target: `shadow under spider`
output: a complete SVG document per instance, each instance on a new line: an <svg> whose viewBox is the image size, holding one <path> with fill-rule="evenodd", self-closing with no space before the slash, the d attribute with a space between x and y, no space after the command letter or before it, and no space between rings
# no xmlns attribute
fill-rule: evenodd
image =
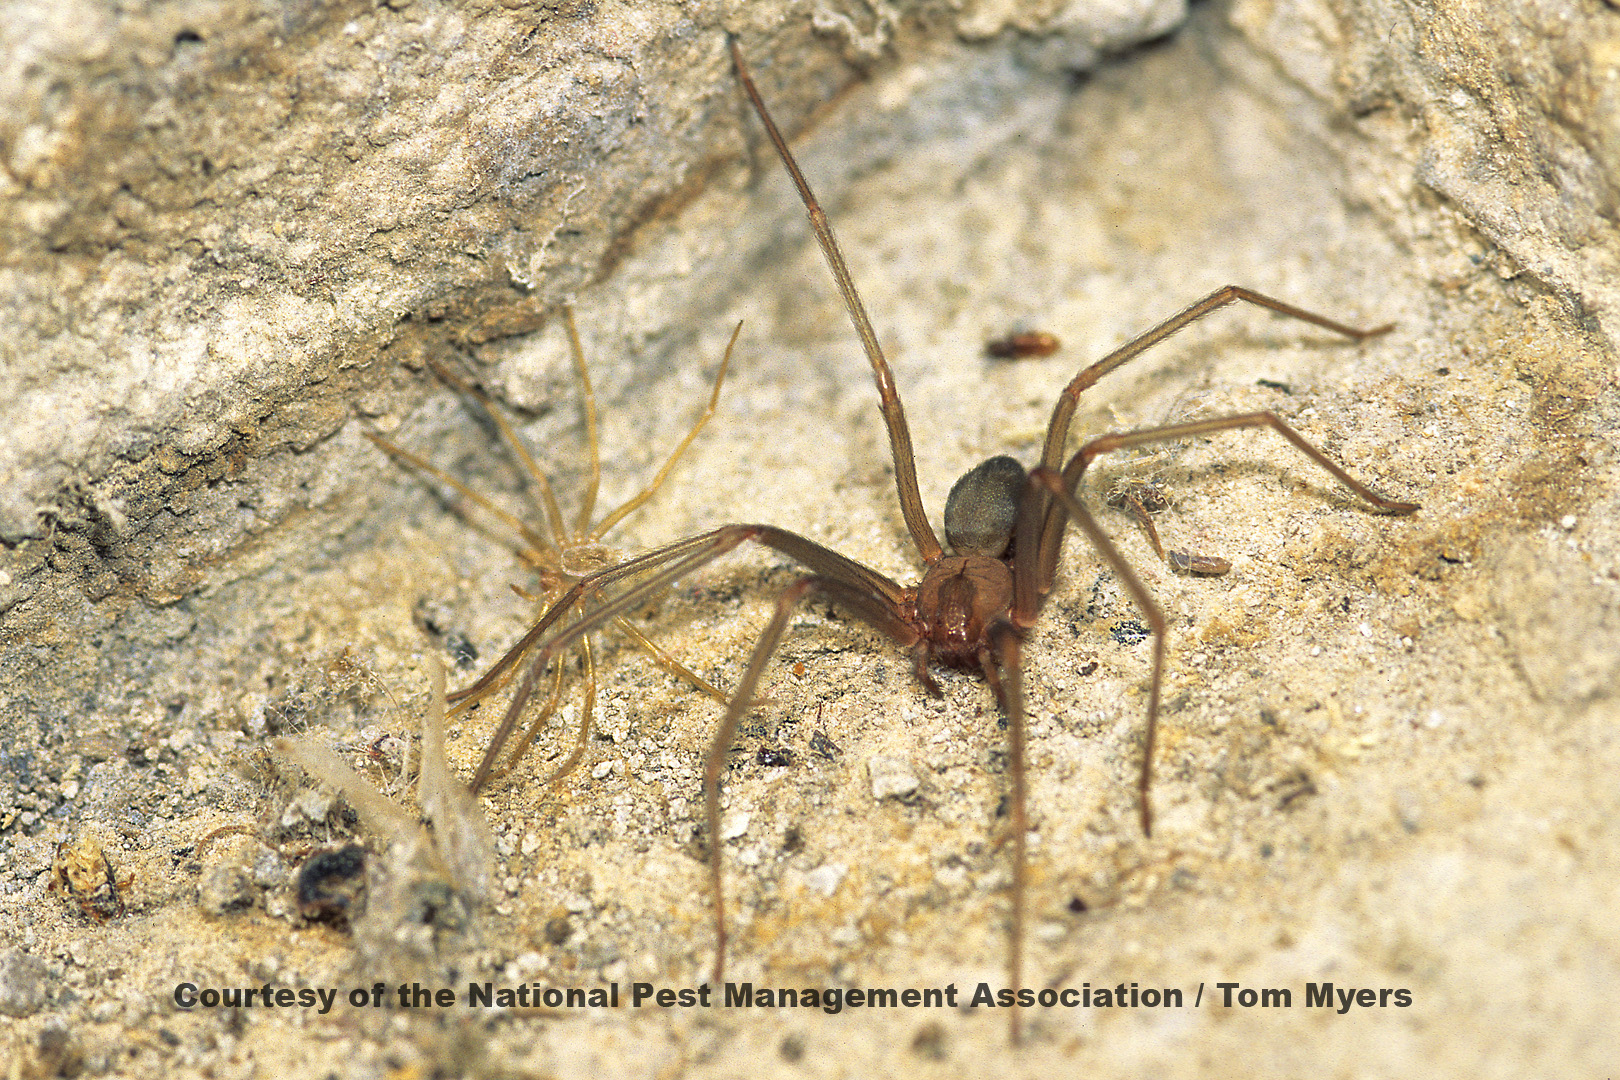
<svg viewBox="0 0 1620 1080"><path fill-rule="evenodd" d="M440 364L428 361L435 374L455 391L477 403L496 426L508 451L517 459L542 511L542 521L532 526L421 457L369 431L366 436L388 454L456 491L465 500L500 521L516 537L518 556L539 574L539 585L534 593L512 585L518 595L545 606L535 625L546 626L569 613L584 617L590 605L605 600L598 588L577 588L583 583L599 579L604 571L624 564L623 554L603 543L605 535L654 496L714 414L741 325L733 331L722 358L707 405L649 483L593 524L601 472L596 402L571 305L562 308L570 349L580 389L587 434L589 477L577 515L571 520L564 516L548 477L500 410L487 395ZM492 777L509 773L557 712L563 693L566 656L555 652L545 658L551 672L549 694L498 772L486 761L473 785L475 791ZM598 687L592 638L583 634L576 636L586 680L580 722L570 753L541 782L545 786L570 774L582 761L592 725ZM720 703L729 697L655 644L621 613L612 616L613 625L663 669ZM512 669L506 668L506 676L493 681L485 680L448 696L452 715L464 712L505 687ZM522 712L532 694L533 686L526 681L511 709ZM513 652L526 649L527 635Z"/></svg>
<svg viewBox="0 0 1620 1080"><path fill-rule="evenodd" d="M1029 471L1009 456L993 457L968 472L953 486L943 513L948 555L931 526L919 492L909 426L892 375L827 220L768 113L734 40L731 47L737 76L798 192L871 367L889 440L900 510L925 571L911 587L796 533L768 524L731 524L667 545L577 581L508 653L462 694L479 697L524 669L511 704L491 740L472 785L475 790L487 779L550 663L575 641L660 594L686 575L748 542L785 554L810 572L782 590L705 756L704 795L716 942L713 983L723 980L727 944L719 815L720 778L741 721L798 605L812 596L831 603L909 651L914 674L929 694L942 696L930 664L978 671L990 683L1007 715L1012 883L1008 987L1016 998L1021 988L1028 886L1026 760L1021 649L1055 583L1063 539L1071 519L1122 583L1154 633L1154 649L1137 795L1142 832L1152 835L1151 779L1165 655L1166 619L1144 584L1076 494L1090 464L1104 454L1243 428L1269 428L1378 512L1409 515L1418 505L1384 497L1365 486L1270 410L1125 431L1090 439L1065 459L1071 419L1086 388L1192 323L1239 300L1358 341L1385 334L1392 326L1360 329L1238 286L1223 286L1079 371L1056 400L1038 466ZM611 592L611 597L571 624L563 616ZM1019 1039L1020 1008L1009 1010L1010 1036Z"/></svg>

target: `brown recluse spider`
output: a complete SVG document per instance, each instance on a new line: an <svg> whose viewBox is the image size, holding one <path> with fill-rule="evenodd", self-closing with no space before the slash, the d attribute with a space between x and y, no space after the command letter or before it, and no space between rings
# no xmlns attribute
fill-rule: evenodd
<svg viewBox="0 0 1620 1080"><path fill-rule="evenodd" d="M518 555L539 574L539 592L533 595L513 584L512 589L524 598L548 605L539 622L543 626L599 595L593 591L571 592L572 586L622 562L622 556L603 542L608 532L653 497L714 414L741 324L733 333L721 361L708 403L649 483L593 524L601 473L596 400L571 306L564 304L562 312L585 420L589 478L576 516L570 521L563 513L548 477L492 399L439 363L429 362L434 373L455 391L477 403L494 424L536 492L543 519L532 526L421 457L367 431L367 437L388 454L456 491L466 501L502 523L518 540ZM589 637L582 637L579 648L586 681L578 731L568 755L545 779L546 785L569 774L582 760L590 732L597 689L594 651ZM664 670L721 703L728 697L662 649L621 615L613 620L618 629ZM550 694L507 759L507 770L516 764L557 711L563 691L564 662L554 664ZM447 698L454 714L470 709L504 683L483 681ZM488 761L474 786L479 787L490 773ZM528 704L527 694L513 704L519 712ZM557 606L564 595L570 597L566 606Z"/></svg>
<svg viewBox="0 0 1620 1080"><path fill-rule="evenodd" d="M1054 582L1065 526L1072 519L1124 584L1156 634L1137 796L1142 830L1151 835L1150 785L1165 652L1166 620L1135 572L1074 493L1092 462L1105 453L1241 428L1269 427L1379 512L1412 513L1418 505L1385 498L1366 487L1269 411L1148 428L1092 438L1063 462L1069 424L1083 390L1191 323L1238 300L1316 325L1357 341L1386 333L1390 326L1361 330L1243 288L1226 285L1079 371L1057 398L1038 467L1028 472L1012 457L995 456L966 473L952 489L944 513L945 533L954 553L946 554L928 521L918 488L909 428L892 375L824 214L767 111L734 40L731 47L738 78L801 197L873 373L891 446L901 513L925 569L921 582L909 587L813 541L769 524L732 524L674 543L582 580L467 694L505 678L524 655L530 656L516 699L527 696L551 657L578 636L659 594L685 575L749 541L788 555L811 572L781 592L707 752L704 779L709 869L717 937L713 981L722 982L727 945L719 820L719 778L739 726L796 605L813 594L825 598L910 651L915 676L932 696L943 695L928 668L933 662L982 672L1006 710L1008 725L1013 880L1008 982L1020 989L1026 882L1025 720L1021 687L1021 646ZM552 631L557 615L621 582L629 586L580 621ZM481 785L518 719L511 707L492 737L473 785ZM1019 1009L1010 1011L1013 1039L1018 1039Z"/></svg>

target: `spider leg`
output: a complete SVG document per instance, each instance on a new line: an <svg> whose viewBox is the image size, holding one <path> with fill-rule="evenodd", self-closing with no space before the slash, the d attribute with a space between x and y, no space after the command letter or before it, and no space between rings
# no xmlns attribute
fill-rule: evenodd
<svg viewBox="0 0 1620 1080"><path fill-rule="evenodd" d="M615 624L621 632L646 653L653 662L670 674L685 682L694 689L721 703L727 703L729 695L715 687L652 641L624 617L614 619Z"/></svg>
<svg viewBox="0 0 1620 1080"><path fill-rule="evenodd" d="M743 324L739 322L727 344L714 383L710 399L684 438L679 442L650 482L640 491L604 517L595 528L589 530L588 539L599 540L619 522L646 502L657 492L686 451L716 412L721 392L732 354Z"/></svg>
<svg viewBox="0 0 1620 1080"><path fill-rule="evenodd" d="M1036 511L1026 507L1020 511L1014 618L1022 626L1033 620L1034 609L1020 606L1029 603L1038 605L1052 585L1066 521L1072 518L1114 569L1151 625L1156 638L1143 761L1139 784L1141 822L1145 835L1151 835L1152 814L1150 792L1165 644L1166 621L1148 591L1109 538L1074 494L1092 460L1106 452L1238 428L1270 427L1378 511L1394 514L1410 514L1420 505L1387 498L1367 487L1271 412L1260 412L1101 436L1079 448L1060 474L1044 466L1031 472L1031 482L1049 490L1055 500L1037 537L1023 533Z"/></svg>
<svg viewBox="0 0 1620 1080"><path fill-rule="evenodd" d="M564 667L560 659L553 666L552 688L550 694L517 743L509 753L503 766L491 774L491 779L500 779L508 775L535 740L539 733L547 726L559 707L563 689Z"/></svg>
<svg viewBox="0 0 1620 1080"><path fill-rule="evenodd" d="M1150 791L1168 623L1149 592L1123 555L1090 513L1073 495L1069 477L1040 466L1030 473L1030 486L1039 485L1055 499L1049 520L1057 521L1053 549L1061 543L1063 526L1071 517L1118 576L1151 627L1154 638L1154 648L1142 763L1138 784L1140 823L1145 836L1151 836L1152 818ZM1015 570L1017 577L1045 575L1045 580L1051 580L1047 565L1055 564L1057 552L1045 550L1049 530L1038 535L1019 535L1019 554ZM1031 550L1037 542L1044 546L1040 551ZM1015 602L1014 619L1020 614ZM1032 612L1024 617L1033 621Z"/></svg>
<svg viewBox="0 0 1620 1080"><path fill-rule="evenodd" d="M540 551L556 551L567 535L560 508L550 481L502 412L486 394L437 361L428 360L429 366L436 376L457 392L476 401L490 420L495 424L508 448L520 462L539 489L541 506L552 535L548 538L537 538L527 526L521 527L521 534Z"/></svg>
<svg viewBox="0 0 1620 1080"><path fill-rule="evenodd" d="M824 212L758 93L735 38L729 43L738 78L798 192L871 367L889 437L896 475L897 492L904 520L922 560L932 566L944 553L928 520L916 477L914 453L908 424L891 371Z"/></svg>
<svg viewBox="0 0 1620 1080"><path fill-rule="evenodd" d="M1106 435L1093 439L1076 451L1062 471L1064 487L1071 493L1078 490L1079 483L1092 461L1103 454L1123 449L1243 428L1269 427L1330 474L1376 511L1397 515L1409 514L1420 508L1419 504L1386 498L1359 481L1272 412L1262 411ZM1041 531L1040 554L1042 561L1037 583L1042 596L1051 589L1062 539L1063 517L1053 505Z"/></svg>
<svg viewBox="0 0 1620 1080"><path fill-rule="evenodd" d="M541 781L541 786L546 787L566 776L575 769L583 758L592 726L597 689L596 670L589 635L580 638L586 670L586 693L581 709L581 720L574 746L568 757ZM516 752L511 760L516 761Z"/></svg>
<svg viewBox="0 0 1620 1080"><path fill-rule="evenodd" d="M1081 394L1105 375L1132 360L1191 324L1234 302L1243 301L1301 321L1310 323L1357 341L1382 335L1394 328L1392 323L1369 329L1356 328L1240 286L1225 285L1127 342L1078 373L1062 392L1054 409L1042 455L1042 466L1056 470L1061 460L1070 422Z"/></svg>
<svg viewBox="0 0 1620 1080"><path fill-rule="evenodd" d="M1012 917L1008 983L1015 996L1022 986L1022 957L1025 928L1027 879L1027 799L1026 720L1022 697L1021 632L1010 619L999 619L986 629L999 677L996 683L1004 704L1008 720L1010 780L1009 802L1013 838ZM1020 1042L1020 1009L1014 1007L1009 1014L1011 1039L1014 1044Z"/></svg>
<svg viewBox="0 0 1620 1080"><path fill-rule="evenodd" d="M1240 286L1226 285L1184 308L1077 373L1060 394L1054 408L1043 447L1041 465L1056 471L1062 462L1070 425L1082 393L1105 375L1131 361L1193 323L1239 300L1328 330L1358 342L1390 332L1393 323L1366 329L1355 327ZM1053 566L1061 544L1062 518L1048 511L1041 516L1044 522L1040 547L1043 552L1050 553ZM1052 577L1047 573L1037 583L1042 596L1052 587ZM1041 497L1043 509L1051 508L1051 498ZM1217 563L1211 562L1208 569L1193 572L1213 572Z"/></svg>
<svg viewBox="0 0 1620 1080"><path fill-rule="evenodd" d="M779 645L793 609L811 593L820 593L848 612L907 648L918 643L922 637L893 599L868 587L864 581L828 576L810 576L793 583L778 596L773 616L758 640L748 666L735 691L707 755L704 778L705 807L709 841L709 865L715 915L716 953L712 981L715 986L722 984L728 936L725 924L719 794L720 776L743 714L750 706L766 665Z"/></svg>
<svg viewBox="0 0 1620 1080"><path fill-rule="evenodd" d="M365 436L387 454L453 489L464 499L480 508L498 520L531 547L541 551L555 550L555 544L523 521L500 507L462 482L415 454L374 433L366 431Z"/></svg>
<svg viewBox="0 0 1620 1080"><path fill-rule="evenodd" d="M676 542L580 579L557 599L521 639L474 684L451 696L458 704L487 696L528 657L528 664L470 786L476 793L488 778L501 749L513 731L546 666L570 643L613 619L657 597L684 576L750 540L786 554L815 573L845 583L850 590L872 597L872 601L898 612L908 591L882 574L795 533L769 525L732 524ZM572 622L564 622L564 616L585 598L599 596L604 588L630 578L635 583ZM752 702L750 694L732 699Z"/></svg>

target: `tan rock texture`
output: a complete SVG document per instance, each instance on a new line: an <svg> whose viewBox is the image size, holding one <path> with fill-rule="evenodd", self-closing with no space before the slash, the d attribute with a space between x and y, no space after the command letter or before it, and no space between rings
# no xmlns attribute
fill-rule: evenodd
<svg viewBox="0 0 1620 1080"><path fill-rule="evenodd" d="M1617 1057L1620 596L1615 367L1620 11L1600 1L1285 0L1175 3L8 4L0 21L0 361L12 390L0 410L0 1057L17 1076L1071 1075L1607 1075ZM917 580L869 373L791 188L735 85L726 40L735 34L837 230L912 419L924 500L936 517L955 476L995 452L1034 460L1055 395L1076 369L1215 287L1232 281L1388 334L1358 345L1253 309L1220 312L1095 387L1081 403L1075 436L1270 408L1380 491L1424 504L1412 518L1370 515L1274 436L1235 432L1103 461L1087 491L1172 625L1149 840L1133 803L1150 649L1115 574L1071 536L1058 587L1026 645L1031 781L1029 987L1179 987L1184 1009L1030 1008L1015 1050L1002 1009L489 1009L467 1005L467 985L695 988L714 959L699 777L720 709L607 629L596 644L595 730L580 768L549 790L540 781L573 741L556 727L485 800L496 866L486 903L414 825L368 829L341 797L268 751L277 734L322 740L410 813L433 655L465 686L526 629L537 578L499 522L366 440L378 433L530 523L542 513L488 416L428 369L444 363L499 401L574 514L589 483L589 438L558 305L572 299L599 407L603 507L641 489L702 410L733 327L743 323L717 413L658 494L607 538L628 553L739 520L790 527L908 583ZM923 694L902 651L819 603L798 612L730 760L723 818L734 981L774 987L1000 987L1008 953L1005 731L983 680L946 673L943 702ZM747 547L699 572L631 622L707 680L734 686L792 564ZM1220 579L1174 573L1104 495L1122 481L1157 483L1167 544L1229 559ZM339 989L333 1008L178 1009L179 983ZM457 991L457 1005L413 1010L349 1005L348 991L412 980ZM469 777L495 720L487 708L451 721L450 765ZM992 361L984 343L1018 329L1057 335L1053 356ZM1306 984L1393 992L1373 1006L1306 1006ZM1288 1006L1224 1006L1220 983L1291 992ZM561 716L577 724L585 676L570 666ZM367 850L362 901L348 845Z"/></svg>

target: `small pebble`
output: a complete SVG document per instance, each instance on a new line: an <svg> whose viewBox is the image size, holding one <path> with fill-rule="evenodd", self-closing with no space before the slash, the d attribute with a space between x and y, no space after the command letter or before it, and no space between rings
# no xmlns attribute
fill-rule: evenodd
<svg viewBox="0 0 1620 1080"><path fill-rule="evenodd" d="M900 757L888 756L875 756L867 762L873 798L879 800L892 797L903 798L912 794L918 789L920 783L909 761Z"/></svg>
<svg viewBox="0 0 1620 1080"><path fill-rule="evenodd" d="M28 1016L38 1011L45 1003L47 969L45 963L34 956L13 950L0 950L0 1014L17 1018Z"/></svg>
<svg viewBox="0 0 1620 1080"><path fill-rule="evenodd" d="M828 863L820 866L808 873L805 878L807 887L826 897L831 897L848 872L848 866L841 863Z"/></svg>
<svg viewBox="0 0 1620 1080"><path fill-rule="evenodd" d="M204 872L198 886L198 900L200 908L212 915L222 915L232 911L244 909L252 906L255 899L255 889L247 871L239 865L225 864L212 867Z"/></svg>
<svg viewBox="0 0 1620 1080"><path fill-rule="evenodd" d="M720 833L722 840L729 840L738 838L746 834L752 816L746 811L736 811L727 815L722 822Z"/></svg>

